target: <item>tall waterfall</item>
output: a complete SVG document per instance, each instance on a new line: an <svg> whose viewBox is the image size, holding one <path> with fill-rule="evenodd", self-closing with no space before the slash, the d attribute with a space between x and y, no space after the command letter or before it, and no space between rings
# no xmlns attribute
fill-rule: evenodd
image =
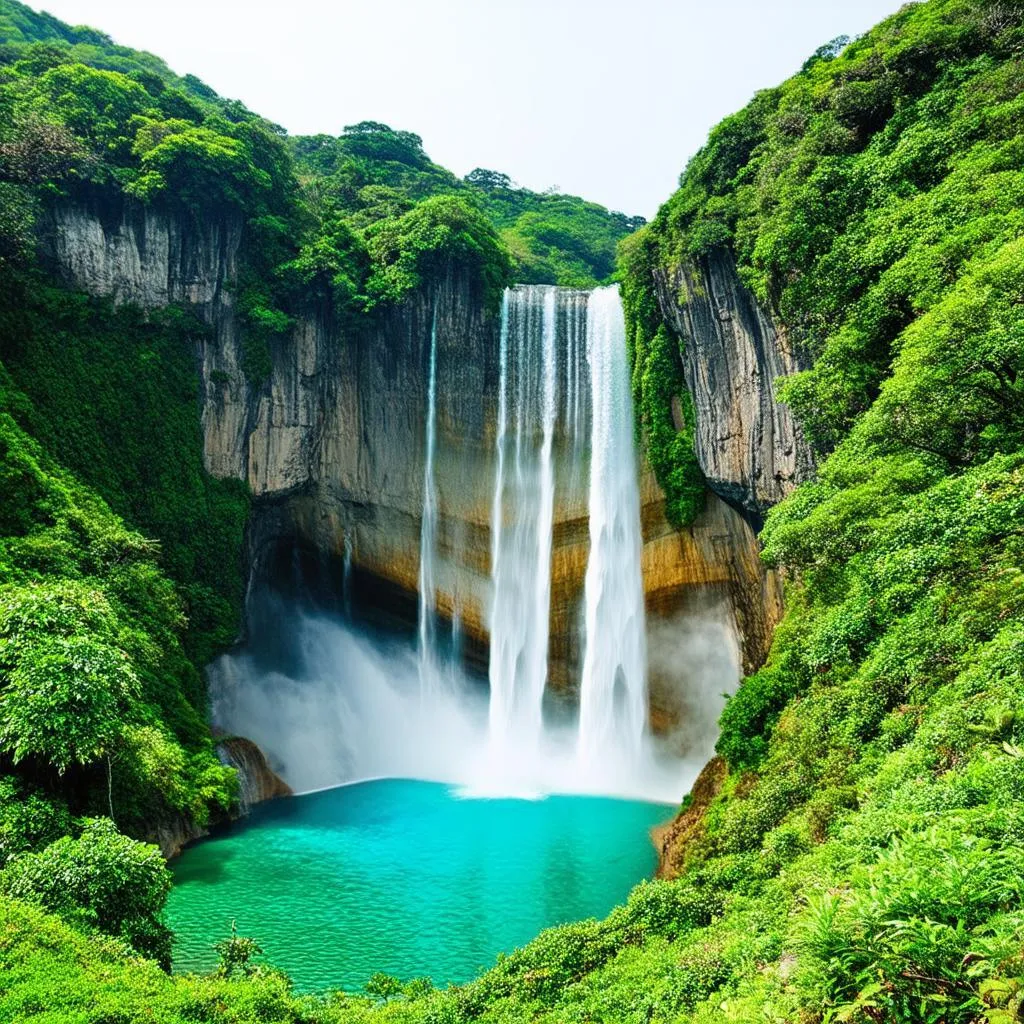
<svg viewBox="0 0 1024 1024"><path fill-rule="evenodd" d="M249 645L222 657L208 670L214 723L224 734L248 736L266 752L273 768L298 792L379 775L431 779L457 784L466 795L539 796L549 793L593 793L675 801L712 751L722 692L735 685L738 673L731 625L711 607L645 625L638 484L623 315L615 288L587 291L521 285L504 293L497 363L496 434L478 461L470 446L457 458L440 435L459 381L447 379L437 315L430 324L429 351L418 349L426 379L417 637L415 642L361 625L352 585L358 578L359 537L346 538L341 576L345 614L338 616L267 588L249 598ZM440 501L447 507L469 499L490 521L490 582L449 560L450 536L439 552ZM684 700L671 743L685 743L686 761L647 730L646 659L660 694L668 678ZM463 671L457 649L463 632L475 645L481 624L490 633L489 690ZM452 644L436 625L439 593L452 613ZM478 437L487 438L490 395L484 390Z"/></svg>
<svg viewBox="0 0 1024 1024"><path fill-rule="evenodd" d="M438 497L435 476L437 357L437 307L435 303L431 326L430 348L429 352L423 497L418 585L419 598L418 647L421 694L428 695L440 686L440 674L435 639L435 585L434 562L436 547Z"/></svg>
<svg viewBox="0 0 1024 1024"><path fill-rule="evenodd" d="M553 444L556 416L556 289L548 286L532 286L506 290L502 307L496 479L492 512L492 581L489 725L493 740L501 745L514 733L519 743L535 745L542 731L542 705L547 677L554 486Z"/></svg>
<svg viewBox="0 0 1024 1024"><path fill-rule="evenodd" d="M558 479L570 480L579 468L579 454L589 448L590 476L588 505L590 550L585 582L584 657L580 681L579 750L585 759L614 754L637 757L647 720L640 510L624 321L617 288L598 289L587 295L585 308L573 292L564 292L559 324L559 289L545 285L507 289L502 309L496 475L492 517L492 583L490 678L490 724L492 740L502 745L513 738L518 748L536 745L543 728L542 706L547 678L555 469L553 447L557 422L568 464L559 466Z"/></svg>
<svg viewBox="0 0 1024 1024"><path fill-rule="evenodd" d="M585 653L581 683L579 729L581 755L589 761L615 753L633 759L639 756L647 718L644 594L641 574L642 536L629 369L627 361L624 319L617 287L594 290L588 302L586 343L591 379L592 413L589 517L590 550L585 581Z"/></svg>

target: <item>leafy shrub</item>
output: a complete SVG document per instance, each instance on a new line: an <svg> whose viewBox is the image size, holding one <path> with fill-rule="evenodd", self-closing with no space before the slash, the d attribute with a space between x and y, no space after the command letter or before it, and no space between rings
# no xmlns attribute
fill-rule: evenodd
<svg viewBox="0 0 1024 1024"><path fill-rule="evenodd" d="M724 906L723 900L717 893L707 889L696 889L679 882L653 881L641 883L633 889L625 906L616 910L609 919L610 926L622 928L625 935L637 935L641 938L658 935L672 940L694 929L709 924L713 917L721 913Z"/></svg>
<svg viewBox="0 0 1024 1024"><path fill-rule="evenodd" d="M715 749L727 762L733 772L756 768L766 754L772 725L788 702L800 689L800 681L794 675L768 666L744 680L738 691L727 699L719 724L720 733Z"/></svg>
<svg viewBox="0 0 1024 1024"><path fill-rule="evenodd" d="M10 861L0 876L0 885L7 895L31 901L72 920L124 939L138 951L159 961L167 969L170 965L171 934L160 918L172 880L157 847L136 842L119 833L108 819L88 819L79 838L64 836L37 853L23 853Z"/></svg>
<svg viewBox="0 0 1024 1024"><path fill-rule="evenodd" d="M825 992L828 1005L840 1011L840 1016L873 1010L890 1020L973 1021L984 1009L978 980L991 978L1019 949L1012 933L1022 925L1018 917L993 931L984 926L995 916L1017 913L1024 881L1024 853L978 838L937 828L896 843L872 865L854 869L847 893L823 893L811 898L797 926L802 957L799 982L810 993Z"/></svg>
<svg viewBox="0 0 1024 1024"><path fill-rule="evenodd" d="M371 259L371 274L366 286L371 306L382 301L394 301L425 282L435 281L454 264L470 269L489 305L495 306L502 288L508 281L509 263L492 227L483 214L471 201L453 196L438 196L423 201L396 221L380 221L367 231L367 244Z"/></svg>
<svg viewBox="0 0 1024 1024"><path fill-rule="evenodd" d="M15 777L5 776L0 778L0 869L13 856L41 848L71 831L72 820L65 803L61 800L48 797L41 792L27 787Z"/></svg>

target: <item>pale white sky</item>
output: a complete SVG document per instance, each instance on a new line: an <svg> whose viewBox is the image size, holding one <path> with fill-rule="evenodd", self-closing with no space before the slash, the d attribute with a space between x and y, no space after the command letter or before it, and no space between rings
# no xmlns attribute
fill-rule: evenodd
<svg viewBox="0 0 1024 1024"><path fill-rule="evenodd" d="M461 175L478 166L502 171L536 191L553 185L625 212L650 217L674 189L679 172L718 120L743 106L757 89L774 85L795 71L816 47L837 35L861 33L901 5L898 0L365 0L29 0L70 24L89 24L110 34L117 42L159 54L178 74L194 73L227 98L235 98L294 133L339 133L343 125L370 119L420 134L431 158Z"/></svg>

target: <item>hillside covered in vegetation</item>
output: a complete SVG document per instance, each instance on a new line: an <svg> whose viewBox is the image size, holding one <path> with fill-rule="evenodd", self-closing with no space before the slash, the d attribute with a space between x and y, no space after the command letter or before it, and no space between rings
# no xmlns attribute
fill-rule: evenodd
<svg viewBox="0 0 1024 1024"><path fill-rule="evenodd" d="M551 929L468 985L442 990L377 976L363 995L296 996L247 938L226 939L217 977L168 976L160 909L168 887L164 866L96 817L108 813L136 835L158 793L166 813L215 814L231 800L231 780L211 757L196 666L230 633L240 582L210 574L206 546L238 550L246 497L205 478L187 422L148 393L143 371L117 384L146 416L169 415L193 469L153 477L169 502L188 484L210 532L177 534L160 520L163 498L138 505L142 461L103 413L73 415L75 359L54 379L55 351L87 344L91 366L118 345L144 369L158 359L187 395L193 370L174 365L175 318L153 323L53 287L31 261L32 217L50 192L239 211L257 244L243 291L257 377L262 346L277 343L299 294L314 289L353 317L398 298L453 254L472 263L489 290L514 277L584 285L608 276L607 245L633 224L563 196L534 196L483 170L460 182L427 160L418 137L363 123L336 137L289 139L242 108L89 30L71 30L3 0L0 100L4 310L0 586L0 858L0 1020L223 1022L565 1022L886 1021L1008 1024L1024 1016L1024 11L1015 0L935 0L909 5L860 39L825 45L796 75L717 127L654 222L623 243L621 261L640 425L677 522L692 519L704 494L686 425L677 427L671 403L683 401L679 346L658 305L653 277L720 249L812 367L779 388L815 447L819 472L767 516L764 556L786 574L788 607L767 663L725 706L716 760L681 820L666 879L642 884L609 918ZM64 728L61 670L73 651L97 697ZM185 630L182 605L206 610Z"/></svg>
<svg viewBox="0 0 1024 1024"><path fill-rule="evenodd" d="M230 814L237 805L236 774L215 757L201 668L240 635L244 584L243 537L251 499L242 483L212 478L203 467L195 344L210 328L189 308L173 306L147 311L77 292L55 276L45 253L50 210L62 206L88 210L106 221L132 209L156 211L183 226L223 225L241 234L242 264L233 287L242 325L245 375L257 387L267 374L272 347L286 345L297 312L317 306L345 329L356 329L454 265L469 271L490 303L513 278L591 286L612 275L617 242L639 222L576 198L517 189L504 175L479 171L462 180L429 161L417 136L369 122L346 128L338 138L294 139L234 101L224 100L193 76L178 76L156 57L120 46L95 29L68 26L12 0L0 0L0 591L0 896L42 904L85 933L114 935L116 957L131 949L168 966L171 936L160 918L170 879L156 848L135 841L168 837L165 849ZM0 1020L43 1011L71 1020L49 997L23 1002L15 982L42 980L43 965L1 943ZM72 985L65 995L76 999L89 989Z"/></svg>

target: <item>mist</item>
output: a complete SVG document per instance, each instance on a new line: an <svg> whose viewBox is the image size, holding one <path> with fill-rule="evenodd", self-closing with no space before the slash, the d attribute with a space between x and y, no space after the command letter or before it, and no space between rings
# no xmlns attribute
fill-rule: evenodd
<svg viewBox="0 0 1024 1024"><path fill-rule="evenodd" d="M268 592L254 600L249 619L256 624L254 645L222 656L207 669L215 730L249 737L264 750L272 767L299 794L374 778L413 778L450 784L461 796L540 798L550 794L591 794L676 804L687 790L712 751L723 692L736 686L735 643L726 624L712 615L655 624L650 654L653 670L673 672L687 716L668 738L645 735L639 758L610 749L602 760L582 759L577 748L578 732L575 721L546 721L540 740L517 746L514 735L495 744L488 729L488 690L485 682L469 677L448 658L441 662L444 685L423 693L416 645L412 639L376 635L337 616Z"/></svg>

